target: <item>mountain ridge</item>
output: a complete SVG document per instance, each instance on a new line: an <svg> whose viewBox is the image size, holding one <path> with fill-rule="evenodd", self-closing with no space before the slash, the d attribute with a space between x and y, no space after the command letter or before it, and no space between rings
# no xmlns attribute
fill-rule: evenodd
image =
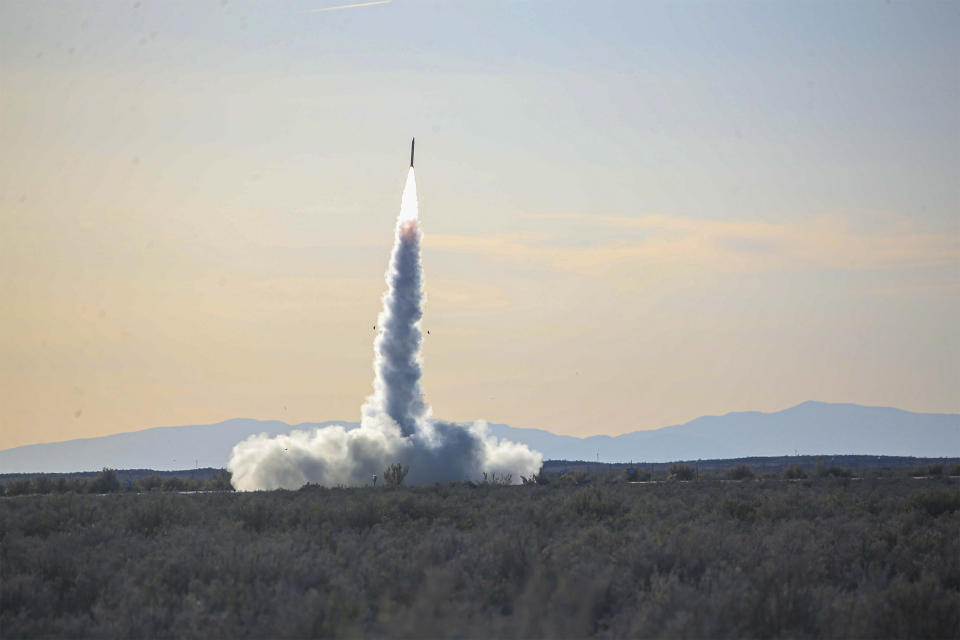
<svg viewBox="0 0 960 640"><path fill-rule="evenodd" d="M875 407L846 403L807 401L777 412L743 411L697 417L683 424L629 432L615 436L601 435L581 437L556 434L541 428L514 428L504 424L489 423L488 428L492 436L526 444L542 452L546 459L664 462L674 460L798 454L850 454L931 457L960 455L960 414L918 413L892 407ZM104 467L174 469L194 462L196 466L225 467L232 446L253 434L266 433L270 436L337 424L354 429L358 423L342 421L304 422L293 426L279 420L236 418L206 425L162 426L98 437L18 446L0 451L0 473L87 471Z"/></svg>

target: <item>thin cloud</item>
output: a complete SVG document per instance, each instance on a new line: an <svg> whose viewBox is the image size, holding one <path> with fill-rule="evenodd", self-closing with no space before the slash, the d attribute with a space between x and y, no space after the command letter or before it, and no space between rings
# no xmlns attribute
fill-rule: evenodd
<svg viewBox="0 0 960 640"><path fill-rule="evenodd" d="M393 0L374 0L372 1L349 4L323 8L313 9L306 12L308 13L314 13L348 9L381 5L392 3Z"/></svg>
<svg viewBox="0 0 960 640"><path fill-rule="evenodd" d="M595 276L606 276L628 272L624 267L639 266L687 270L702 270L730 272L761 271L784 269L831 269L858 270L944 266L960 264L960 235L927 232L905 221L868 231L857 228L841 216L822 216L802 221L776 224L764 222L703 220L672 216L652 215L633 218L608 216L592 217L567 214L537 217L643 230L643 237L634 241L623 239L615 242L585 247L553 244L550 237L539 234L428 235L425 242L429 248L547 264L557 270Z"/></svg>

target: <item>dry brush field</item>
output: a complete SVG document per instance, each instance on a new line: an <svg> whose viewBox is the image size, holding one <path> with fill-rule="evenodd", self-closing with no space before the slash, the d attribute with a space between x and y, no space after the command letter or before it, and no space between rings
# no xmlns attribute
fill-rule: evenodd
<svg viewBox="0 0 960 640"><path fill-rule="evenodd" d="M960 491L957 479L818 477L794 481L759 479L631 484L612 474L607 478L582 476L541 485L507 486L462 484L401 489L305 489L264 493L121 493L19 496L0 499L0 637L388 637L956 637L960 628Z"/></svg>

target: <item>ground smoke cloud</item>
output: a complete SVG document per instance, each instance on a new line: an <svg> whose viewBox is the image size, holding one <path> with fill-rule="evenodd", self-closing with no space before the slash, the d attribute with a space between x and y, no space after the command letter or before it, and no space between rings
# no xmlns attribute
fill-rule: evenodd
<svg viewBox="0 0 960 640"><path fill-rule="evenodd" d="M414 170L411 165L403 194L394 247L386 276L387 289L377 323L378 333L374 346L374 392L363 405L361 426L354 429L335 426L274 437L254 436L234 446L228 465L236 490L296 489L308 482L329 486L366 484L388 466L397 462L411 467L406 482L413 484L475 479L483 472L510 473L516 482L520 475L533 475L542 464L542 455L524 446L489 436L484 422L466 425L430 420L430 409L424 398L420 382L422 374L420 348L423 295L418 208Z"/></svg>

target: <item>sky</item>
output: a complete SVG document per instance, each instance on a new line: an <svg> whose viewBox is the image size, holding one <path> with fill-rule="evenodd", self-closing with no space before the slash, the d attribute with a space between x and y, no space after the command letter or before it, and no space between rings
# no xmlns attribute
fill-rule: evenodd
<svg viewBox="0 0 960 640"><path fill-rule="evenodd" d="M360 404L372 391L372 344L411 139L415 135L426 289L424 389L438 419L500 422L572 435L619 434L740 410L776 411L809 400L892 406L919 412L960 412L960 115L960 4L953 2L647 2L402 0L327 10L350 2L50 2L0 2L0 370L0 448L241 417L298 422L359 419Z"/></svg>

